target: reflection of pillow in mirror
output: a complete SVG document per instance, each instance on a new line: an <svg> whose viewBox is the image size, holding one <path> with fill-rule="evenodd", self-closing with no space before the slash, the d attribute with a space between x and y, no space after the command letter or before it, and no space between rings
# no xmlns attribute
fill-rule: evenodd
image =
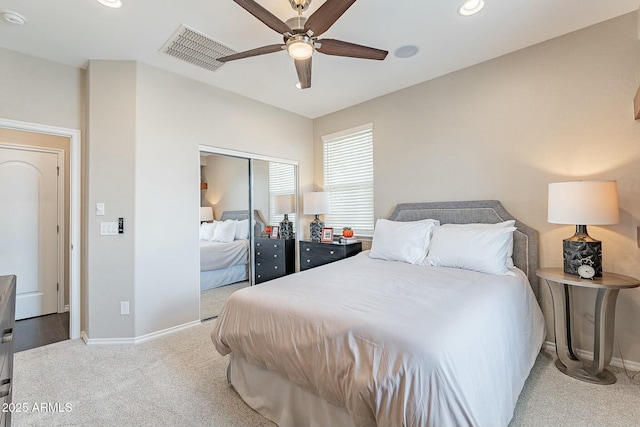
<svg viewBox="0 0 640 427"><path fill-rule="evenodd" d="M508 266L507 260L509 248L512 244L512 235L515 227L490 228L464 227L442 227L434 228L428 255L426 260L429 265L439 267L448 267L464 269L499 275L513 275Z"/></svg>
<svg viewBox="0 0 640 427"><path fill-rule="evenodd" d="M215 227L212 239L211 240L213 241L226 243L227 242L232 242L235 238L237 222L236 220L227 220L222 222L218 222Z"/></svg>
<svg viewBox="0 0 640 427"><path fill-rule="evenodd" d="M373 258L395 261L400 261L419 265L423 264L426 255L428 250L431 233L433 228L439 226L439 221L430 219L404 222L402 221L393 221L385 219L380 219L376 222L371 250L369 256Z"/></svg>
<svg viewBox="0 0 640 427"><path fill-rule="evenodd" d="M210 241L212 239L214 232L215 226L215 222L207 223L209 222L202 222L200 228L200 240Z"/></svg>
<svg viewBox="0 0 640 427"><path fill-rule="evenodd" d="M496 228L515 227L515 220L507 220L507 221L496 223L480 223L458 224L444 224L443 227L448 227L479 228ZM507 257L507 264L508 268L513 268L514 266L512 255L513 255L513 234L511 234L511 241L509 245L509 251Z"/></svg>
<svg viewBox="0 0 640 427"><path fill-rule="evenodd" d="M235 240L239 240L248 239L249 237L249 221L250 220L247 219L238 221L237 222L235 234Z"/></svg>

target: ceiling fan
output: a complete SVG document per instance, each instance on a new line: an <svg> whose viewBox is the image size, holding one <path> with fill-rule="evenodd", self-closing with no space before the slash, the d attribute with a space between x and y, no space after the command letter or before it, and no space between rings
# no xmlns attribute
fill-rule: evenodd
<svg viewBox="0 0 640 427"><path fill-rule="evenodd" d="M284 22L253 0L232 0L273 30L283 35L285 44L274 44L219 58L216 60L224 63L235 60L286 50L294 60L299 82L299 88L303 89L311 87L311 63L314 50L324 54L331 55L365 59L384 60L388 53L387 51L333 39L320 39L316 38L328 30L346 11L357 0L328 0L307 18L301 15L308 8L312 0L289 0L292 7L297 12L296 16Z"/></svg>

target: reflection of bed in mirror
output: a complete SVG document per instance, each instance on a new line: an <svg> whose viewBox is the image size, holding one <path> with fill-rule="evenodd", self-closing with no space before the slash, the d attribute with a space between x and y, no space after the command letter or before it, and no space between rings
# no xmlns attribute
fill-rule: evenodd
<svg viewBox="0 0 640 427"><path fill-rule="evenodd" d="M224 211L219 221L201 225L200 254L200 262L201 266L200 279L201 291L212 289L238 282L247 281L249 277L249 212L245 210ZM257 236L264 230L265 221L260 211L255 209L254 214L255 221L254 232ZM212 229L210 233L202 229L208 227ZM216 235L216 228L219 232ZM235 221L235 225L230 223Z"/></svg>

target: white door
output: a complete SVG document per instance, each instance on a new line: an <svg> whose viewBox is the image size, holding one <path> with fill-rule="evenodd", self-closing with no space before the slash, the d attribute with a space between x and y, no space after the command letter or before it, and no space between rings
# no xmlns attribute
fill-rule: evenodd
<svg viewBox="0 0 640 427"><path fill-rule="evenodd" d="M58 272L59 260L58 227L58 154L54 152L44 152L0 147L0 275L15 274L17 278L16 320L58 312Z"/></svg>

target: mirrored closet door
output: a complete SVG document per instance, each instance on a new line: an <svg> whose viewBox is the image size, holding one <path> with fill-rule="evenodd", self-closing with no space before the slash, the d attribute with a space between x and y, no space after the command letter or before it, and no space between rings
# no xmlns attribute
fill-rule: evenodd
<svg viewBox="0 0 640 427"><path fill-rule="evenodd" d="M239 289L295 272L296 255L297 169L295 162L240 153L229 154L226 150L208 148L200 152L201 197L200 208L200 271L201 319L207 319L217 317L228 296Z"/></svg>

